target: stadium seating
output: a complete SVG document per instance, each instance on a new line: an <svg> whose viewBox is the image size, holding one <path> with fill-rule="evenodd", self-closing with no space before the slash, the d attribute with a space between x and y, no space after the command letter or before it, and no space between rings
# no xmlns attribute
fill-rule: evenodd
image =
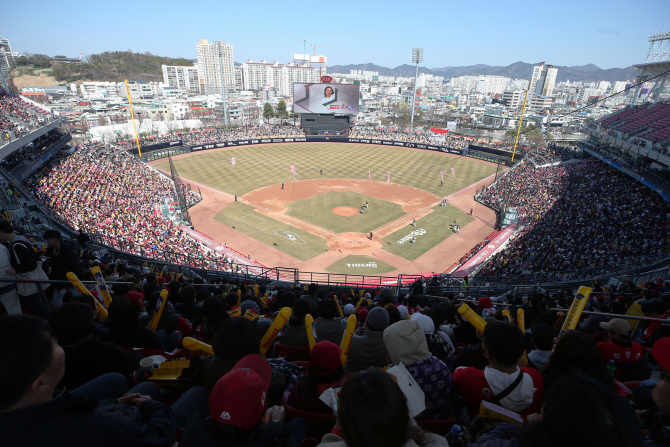
<svg viewBox="0 0 670 447"><path fill-rule="evenodd" d="M610 129L620 131L625 134L632 135L655 142L663 143L670 138L670 104L658 104L654 105L645 105L621 111L611 115L600 122L601 126Z"/></svg>

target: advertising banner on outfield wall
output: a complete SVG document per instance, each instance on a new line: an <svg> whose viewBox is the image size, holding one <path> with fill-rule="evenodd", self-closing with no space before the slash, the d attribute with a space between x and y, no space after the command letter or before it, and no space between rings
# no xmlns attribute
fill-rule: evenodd
<svg viewBox="0 0 670 447"><path fill-rule="evenodd" d="M644 184L659 194L665 201L670 201L670 192L657 185L652 181L626 167L625 167L618 163L605 157L599 153L592 150L581 143L577 145L583 150L595 157L632 177L638 181Z"/></svg>
<svg viewBox="0 0 670 447"><path fill-rule="evenodd" d="M200 145L191 145L191 152L226 147L260 144L279 143L310 142L329 142L382 145L413 148L431 150L460 155L467 155L467 149L456 149L448 147L422 143L414 143L384 140L351 138L336 138L325 136L312 136L308 137L276 138L264 138L212 143Z"/></svg>

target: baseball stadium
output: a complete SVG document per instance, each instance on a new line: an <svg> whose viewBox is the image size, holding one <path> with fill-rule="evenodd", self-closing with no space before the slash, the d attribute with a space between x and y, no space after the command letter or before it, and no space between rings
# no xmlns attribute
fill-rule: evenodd
<svg viewBox="0 0 670 447"><path fill-rule="evenodd" d="M311 79L293 85L275 106L259 99L253 120L245 121L239 97L269 98L269 87L253 93L227 92L222 69L210 112L198 99L196 119L166 119L165 111L188 106L172 101L140 107L148 82L124 80L125 96L119 106L78 100L81 113L71 111L72 105L34 101L42 91L21 92L2 75L0 99L0 446L106 446L456 447L577 446L637 447L669 445L670 385L670 32L649 35L649 57L635 67L635 79L599 90L579 84L571 99L558 104L537 85L556 77L556 68L543 62L532 68L532 80L513 92L523 105L509 116L483 112L487 124L458 109L459 100L442 94L447 81L440 78L435 95L457 119L415 120L422 49L412 49L416 72L410 91L388 82L410 117L408 127L394 124L399 106L385 111L383 94L345 76L317 76L308 53L303 65L287 64L281 70L311 70ZM232 45L203 40L196 47L232 52ZM55 55L55 69L79 60ZM8 39L0 39L0 58L10 56ZM26 62L38 66L41 57L25 55ZM279 64L262 63L266 70L280 70ZM288 123L285 99L294 108ZM363 89L377 100L364 102ZM374 125L362 118L376 113ZM198 68L186 66L195 80Z"/></svg>

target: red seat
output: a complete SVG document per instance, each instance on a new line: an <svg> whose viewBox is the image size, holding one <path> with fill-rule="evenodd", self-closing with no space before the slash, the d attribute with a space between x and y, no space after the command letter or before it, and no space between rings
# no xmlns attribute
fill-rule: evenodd
<svg viewBox="0 0 670 447"><path fill-rule="evenodd" d="M417 425L427 432L435 433L443 436L449 433L453 425L457 424L457 418L448 418L450 419L434 420L416 420Z"/></svg>
<svg viewBox="0 0 670 447"><path fill-rule="evenodd" d="M310 351L308 346L294 346L284 345L277 343L275 345L275 353L277 357L282 357L284 352L286 355L284 359L290 362L301 361L309 361L309 357Z"/></svg>

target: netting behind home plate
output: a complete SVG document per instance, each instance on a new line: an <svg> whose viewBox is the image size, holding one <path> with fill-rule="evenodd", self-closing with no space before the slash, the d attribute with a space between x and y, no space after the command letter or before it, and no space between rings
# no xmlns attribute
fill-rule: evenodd
<svg viewBox="0 0 670 447"><path fill-rule="evenodd" d="M185 189L187 188L182 181L179 175L173 162L171 157L168 157L170 166L171 176L175 186L175 192L180 210L184 220L188 222L192 227L190 216L188 210L188 204L185 195Z"/></svg>

